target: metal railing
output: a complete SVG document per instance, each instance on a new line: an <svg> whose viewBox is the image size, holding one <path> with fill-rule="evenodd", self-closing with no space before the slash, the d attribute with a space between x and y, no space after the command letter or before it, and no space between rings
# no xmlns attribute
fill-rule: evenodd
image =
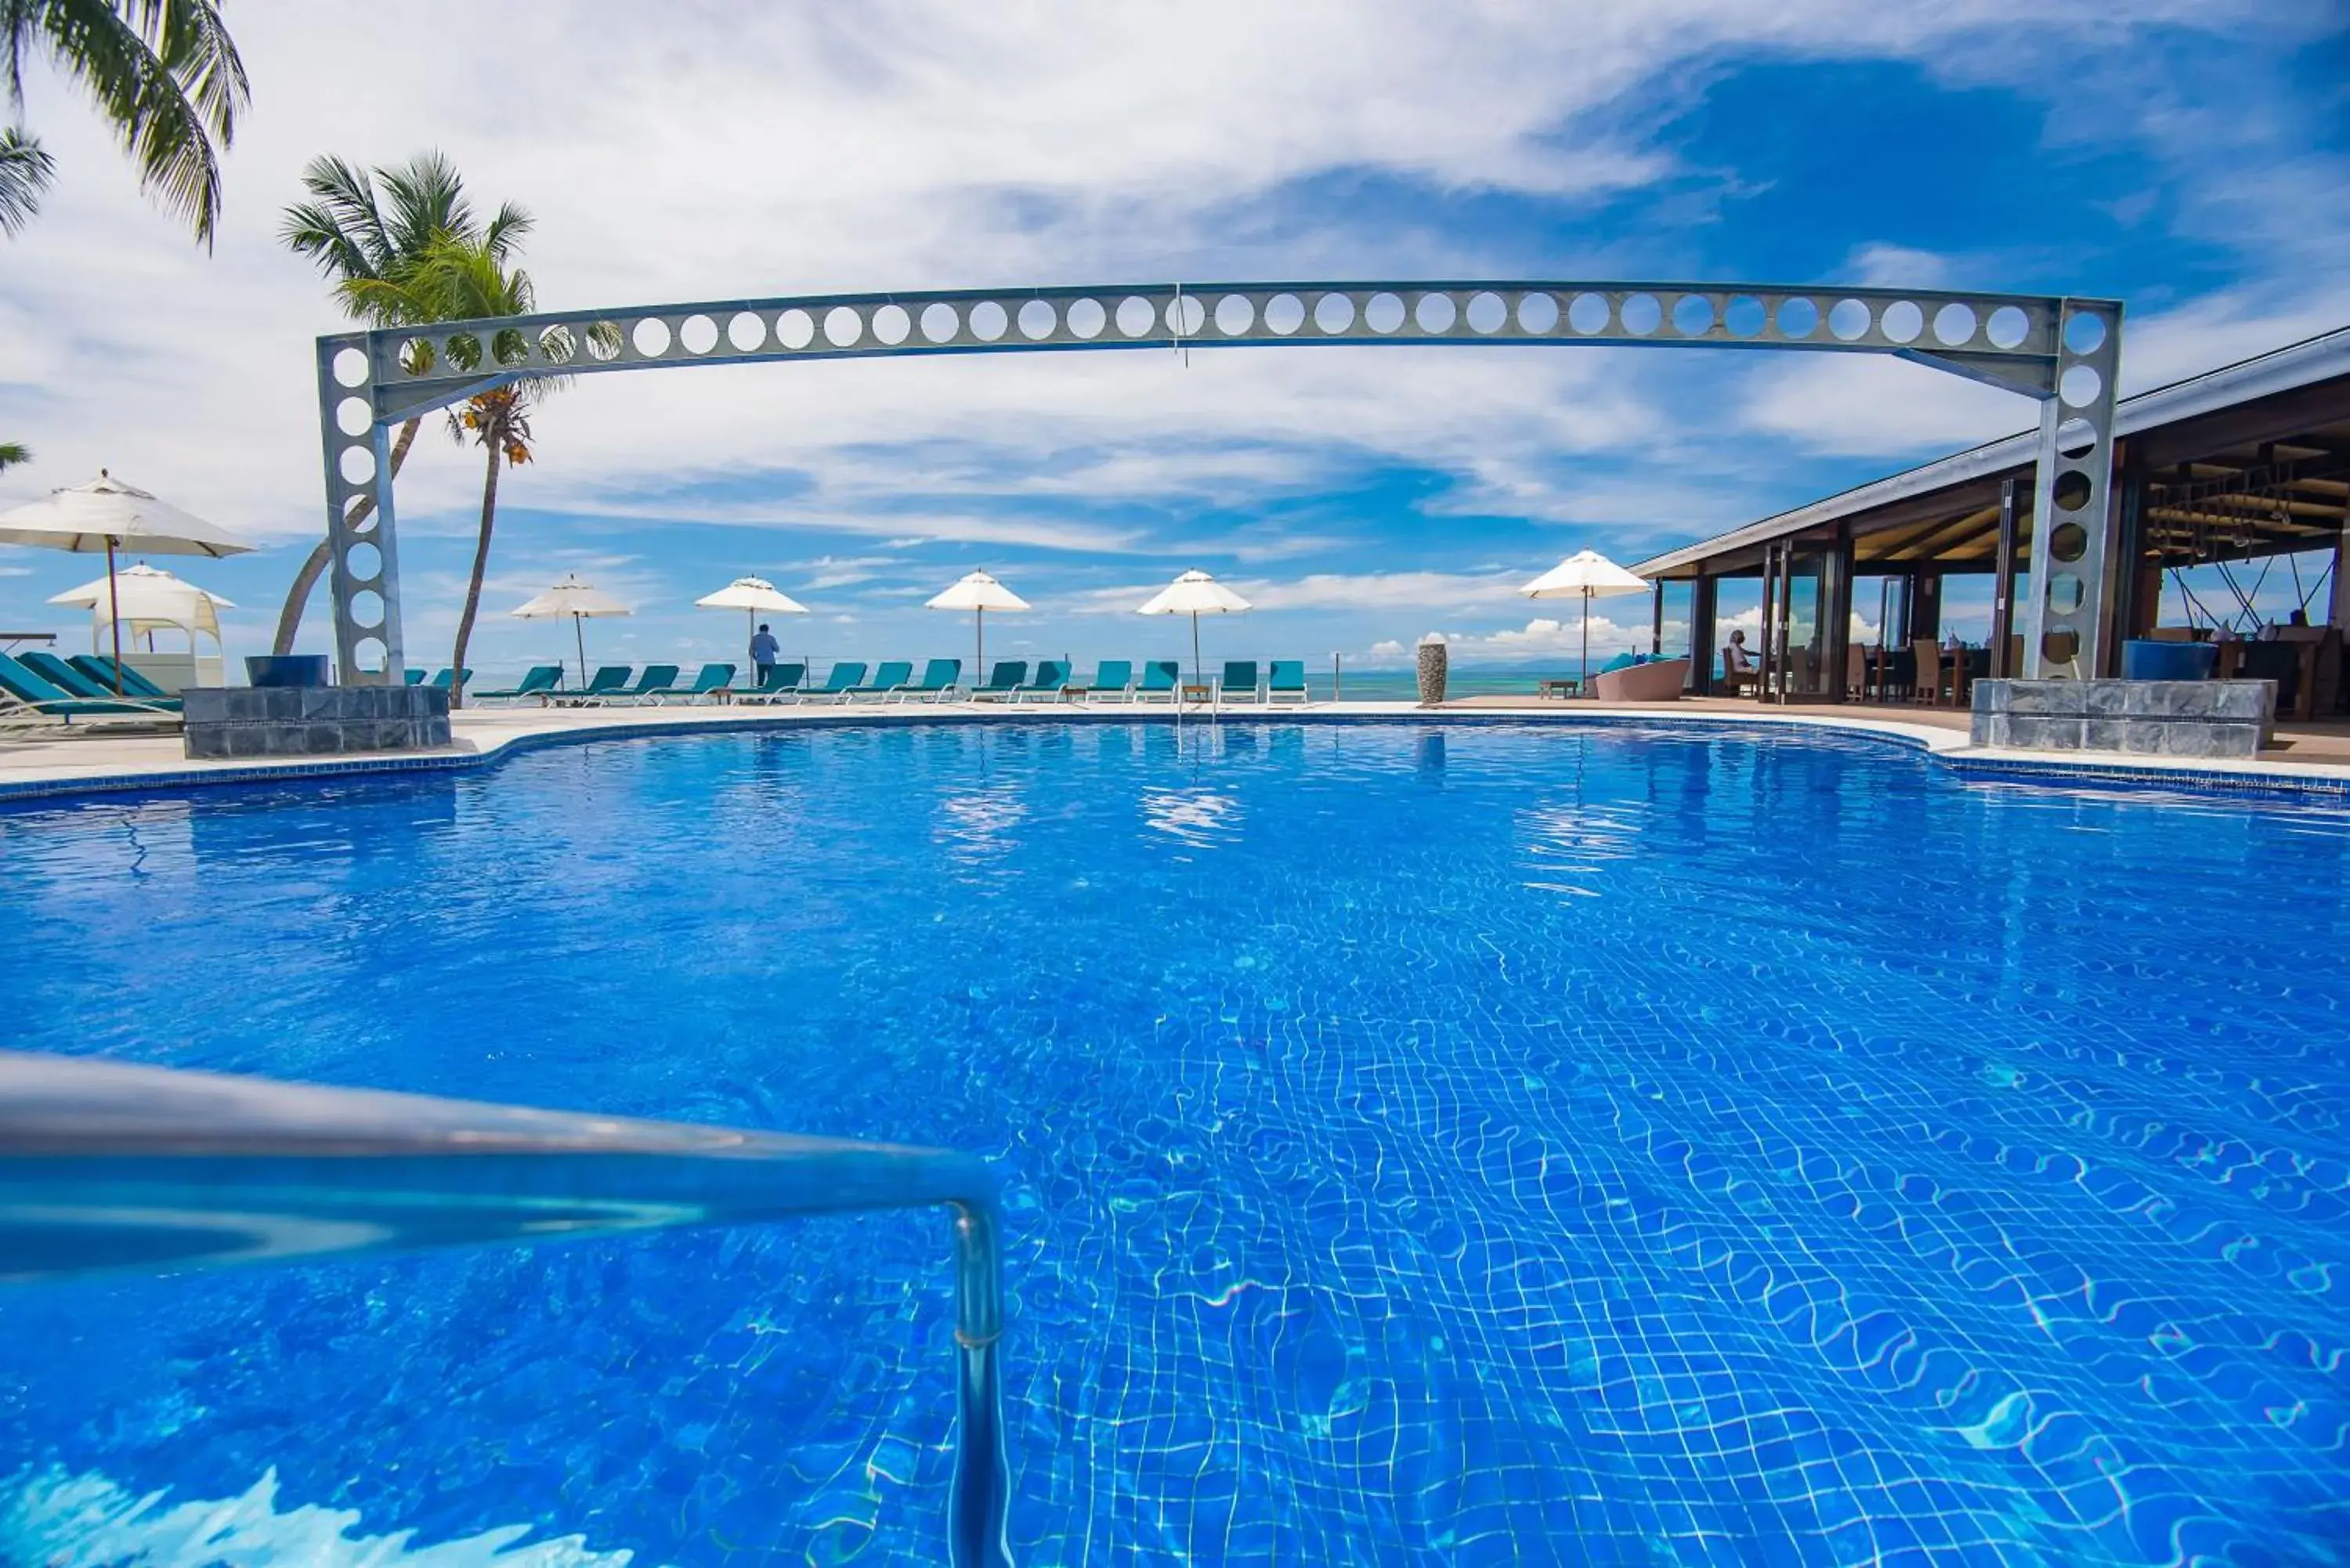
<svg viewBox="0 0 2350 1568"><path fill-rule="evenodd" d="M999 1344L1002 1326L997 1183L980 1160L950 1151L531 1109L423 1096L337 1089L74 1058L0 1052L0 1282L38 1282L106 1272L151 1272L491 1242L529 1242L688 1225L749 1223L823 1212L945 1204L955 1213L959 1428L950 1514L949 1560L962 1568L1010 1564Z"/></svg>

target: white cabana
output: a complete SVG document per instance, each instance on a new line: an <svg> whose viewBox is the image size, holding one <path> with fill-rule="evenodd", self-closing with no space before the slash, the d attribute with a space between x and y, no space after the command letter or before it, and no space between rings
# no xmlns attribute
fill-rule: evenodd
<svg viewBox="0 0 2350 1568"><path fill-rule="evenodd" d="M0 514L0 544L107 556L109 605L97 607L114 627L114 657L121 657L119 551L130 550L141 555L183 555L219 557L248 552L256 547L233 534L101 472L99 478L87 484L53 490L49 496Z"/></svg>
<svg viewBox="0 0 2350 1568"><path fill-rule="evenodd" d="M634 609L577 577L577 573L568 573L546 591L509 613L522 618L549 618L569 617L575 620L575 641L579 659L579 678L582 687L588 681L582 626L586 618L632 615Z"/></svg>
<svg viewBox="0 0 2350 1568"><path fill-rule="evenodd" d="M1577 689L1579 694L1588 692L1588 627L1590 600L1594 597L1650 591L1650 583L1591 550L1585 548L1519 590L1534 598L1578 597L1583 601L1581 662Z"/></svg>
<svg viewBox="0 0 2350 1568"><path fill-rule="evenodd" d="M1195 569L1187 571L1138 609L1143 615L1188 615L1191 618L1194 649L1194 683L1202 683L1199 620L1201 614L1241 613L1250 608L1248 602L1204 572Z"/></svg>
<svg viewBox="0 0 2350 1568"><path fill-rule="evenodd" d="M975 685L985 680L983 629L986 611L1027 611L1032 607L983 570L974 570L927 602L926 608L950 610L971 610L975 612L975 659L972 680Z"/></svg>
<svg viewBox="0 0 2350 1568"><path fill-rule="evenodd" d="M811 613L806 607L776 589L771 582L753 576L736 578L725 587L695 600L697 607L716 609L741 609L746 613L746 639L755 636L758 613L801 615Z"/></svg>
<svg viewBox="0 0 2350 1568"><path fill-rule="evenodd" d="M112 579L101 577L50 597L47 602L91 611L91 648L94 654L117 624L127 628L133 639L146 638L148 655L155 655L154 633L166 629L182 631L189 640L184 680L178 671L149 672L170 690L188 684L219 684L221 677L217 667L225 661L217 609L234 607L234 602L142 561L120 569ZM197 644L199 635L209 637L214 643L214 653L208 661Z"/></svg>

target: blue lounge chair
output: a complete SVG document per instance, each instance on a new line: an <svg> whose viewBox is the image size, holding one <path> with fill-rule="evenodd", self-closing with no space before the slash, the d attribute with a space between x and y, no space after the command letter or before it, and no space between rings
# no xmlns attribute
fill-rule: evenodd
<svg viewBox="0 0 2350 1568"><path fill-rule="evenodd" d="M84 699L63 690L10 655L0 652L0 725L14 727L56 723L69 726L76 718L131 720L167 724L179 724L181 717L176 711L136 699Z"/></svg>
<svg viewBox="0 0 2350 1568"><path fill-rule="evenodd" d="M1028 666L1025 660L1010 660L996 662L985 684L972 688L970 695L972 701L990 701L1002 697L1008 697L1018 691L1027 674Z"/></svg>
<svg viewBox="0 0 2350 1568"><path fill-rule="evenodd" d="M479 702L518 701L535 698L543 703L556 695L562 670L561 665L532 667L520 682L512 688L473 692L469 695L469 701Z"/></svg>
<svg viewBox="0 0 2350 1568"><path fill-rule="evenodd" d="M743 703L773 703L787 696L797 697L807 668L805 663L779 663L769 667L756 686L736 694L734 701Z"/></svg>
<svg viewBox="0 0 2350 1568"><path fill-rule="evenodd" d="M1131 660L1099 660L1093 681L1077 693L1088 701L1129 701L1132 695L1133 677Z"/></svg>
<svg viewBox="0 0 2350 1568"><path fill-rule="evenodd" d="M1164 701L1172 703L1178 699L1180 685L1180 666L1177 660L1163 659L1146 661L1141 680L1133 690L1133 699L1139 701Z"/></svg>
<svg viewBox="0 0 2350 1568"><path fill-rule="evenodd" d="M559 705L582 705L601 701L627 688L633 667L624 665L600 667L586 688L553 693L550 701Z"/></svg>
<svg viewBox="0 0 2350 1568"><path fill-rule="evenodd" d="M17 656L19 661L71 697L92 701L114 701L117 695L109 686L51 652L32 649ZM123 694L152 707L177 711L181 706L180 699L170 697L145 697L127 691Z"/></svg>
<svg viewBox="0 0 2350 1568"><path fill-rule="evenodd" d="M111 695L119 679L120 693L125 697L151 701L165 700L172 695L128 664L119 664L109 657L95 655L76 655L67 661L88 676Z"/></svg>
<svg viewBox="0 0 2350 1568"><path fill-rule="evenodd" d="M1263 694L1258 681L1258 667L1254 660L1229 660L1225 663L1218 690L1219 700L1229 701L1262 701Z"/></svg>
<svg viewBox="0 0 2350 1568"><path fill-rule="evenodd" d="M428 672L425 669L411 667L403 670L405 684L415 687L423 683Z"/></svg>
<svg viewBox="0 0 2350 1568"><path fill-rule="evenodd" d="M918 699L930 701L943 701L957 690L962 664L960 659L932 659L928 661L920 681L899 686L897 694L901 701Z"/></svg>
<svg viewBox="0 0 2350 1568"><path fill-rule="evenodd" d="M681 668L673 664L650 664L646 666L634 684L612 691L591 701L608 705L634 705L643 701L656 700L656 694L674 688Z"/></svg>
<svg viewBox="0 0 2350 1568"><path fill-rule="evenodd" d="M836 661L828 672L827 679L823 686L806 690L800 695L801 699L828 698L837 701L843 694L864 683L868 665L861 661Z"/></svg>
<svg viewBox="0 0 2350 1568"><path fill-rule="evenodd" d="M870 680L836 695L836 702L869 698L885 700L910 682L912 675L912 666L910 660L888 660L880 663Z"/></svg>
<svg viewBox="0 0 2350 1568"><path fill-rule="evenodd" d="M1277 701L1292 701L1301 703L1310 701L1304 661L1294 659L1271 661L1265 696L1268 704Z"/></svg>
<svg viewBox="0 0 2350 1568"><path fill-rule="evenodd" d="M672 670L672 679L659 688L632 690L629 694L633 700L643 702L662 703L671 700L691 701L704 696L715 695L723 699L731 684L735 666L731 663L710 662L704 665L691 684L680 685L674 680L675 667L660 667Z"/></svg>
<svg viewBox="0 0 2350 1568"><path fill-rule="evenodd" d="M1016 689L1012 697L1015 703L1032 696L1039 696L1056 701L1062 700L1066 690L1070 685L1071 665L1067 660L1044 659L1038 661L1035 677Z"/></svg>
<svg viewBox="0 0 2350 1568"><path fill-rule="evenodd" d="M430 682L431 687L445 691L451 689L452 670L445 668L438 672ZM474 673L469 667L463 674L463 684L469 688Z"/></svg>

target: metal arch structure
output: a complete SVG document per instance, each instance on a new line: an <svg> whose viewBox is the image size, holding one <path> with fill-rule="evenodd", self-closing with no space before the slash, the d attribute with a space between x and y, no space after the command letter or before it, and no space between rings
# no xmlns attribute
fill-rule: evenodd
<svg viewBox="0 0 2350 1568"><path fill-rule="evenodd" d="M2036 399L2043 407L2035 483L2026 675L2094 676L2109 590L2111 457L2122 305L2112 300L1960 291L1571 281L1180 284L809 296L548 313L321 337L317 348L338 668L345 683L399 682L403 663L390 462L390 430L401 421L521 379L691 365L984 353L1263 346L1395 344L1692 347L1889 354Z"/></svg>

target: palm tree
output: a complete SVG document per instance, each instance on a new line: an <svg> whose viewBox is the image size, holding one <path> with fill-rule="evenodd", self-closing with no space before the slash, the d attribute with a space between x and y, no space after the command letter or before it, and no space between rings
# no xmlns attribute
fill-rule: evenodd
<svg viewBox="0 0 2350 1568"><path fill-rule="evenodd" d="M0 472L31 461L33 453L20 442L0 442Z"/></svg>
<svg viewBox="0 0 2350 1568"><path fill-rule="evenodd" d="M0 234L16 235L36 213L41 197L54 175L54 161L36 140L16 128L0 129Z"/></svg>
<svg viewBox="0 0 2350 1568"><path fill-rule="evenodd" d="M394 327L442 319L430 293L415 286L418 271L434 244L444 240L478 244L502 263L533 225L528 213L513 203L503 204L485 228L478 224L454 164L438 151L420 154L403 165L368 171L332 155L315 159L305 171L303 182L314 200L287 208L279 231L282 243L317 264L348 313L373 327ZM272 651L291 653L307 602L331 556L330 542L322 536L299 568L281 610ZM416 438L421 420L405 421L390 452L390 475L396 478ZM375 506L371 499L352 514L356 524Z"/></svg>
<svg viewBox="0 0 2350 1568"><path fill-rule="evenodd" d="M236 117L250 102L243 64L220 16L216 0L0 0L0 68L11 102L21 113L23 68L27 54L44 53L57 70L85 89L139 169L141 183L169 212L190 222L198 243L211 248L222 205L220 155L233 141Z"/></svg>
<svg viewBox="0 0 2350 1568"><path fill-rule="evenodd" d="M432 312L429 320L462 320L524 315L535 309L535 288L526 272L506 265L511 246L489 237L472 239L444 236L433 242L410 275L397 282L359 280L349 286L352 300L364 309L380 298L411 301ZM470 440L485 450L486 461L478 536L467 592L455 637L451 669L463 672L492 545L500 470L532 461L530 411L537 401L560 383L561 378L525 377L475 394L448 414L451 435L461 443ZM463 334L449 341L449 358L462 370L520 363L528 357L522 332L509 327L486 343ZM463 706L463 679L452 684L451 706ZM567 347L555 357L567 358Z"/></svg>

